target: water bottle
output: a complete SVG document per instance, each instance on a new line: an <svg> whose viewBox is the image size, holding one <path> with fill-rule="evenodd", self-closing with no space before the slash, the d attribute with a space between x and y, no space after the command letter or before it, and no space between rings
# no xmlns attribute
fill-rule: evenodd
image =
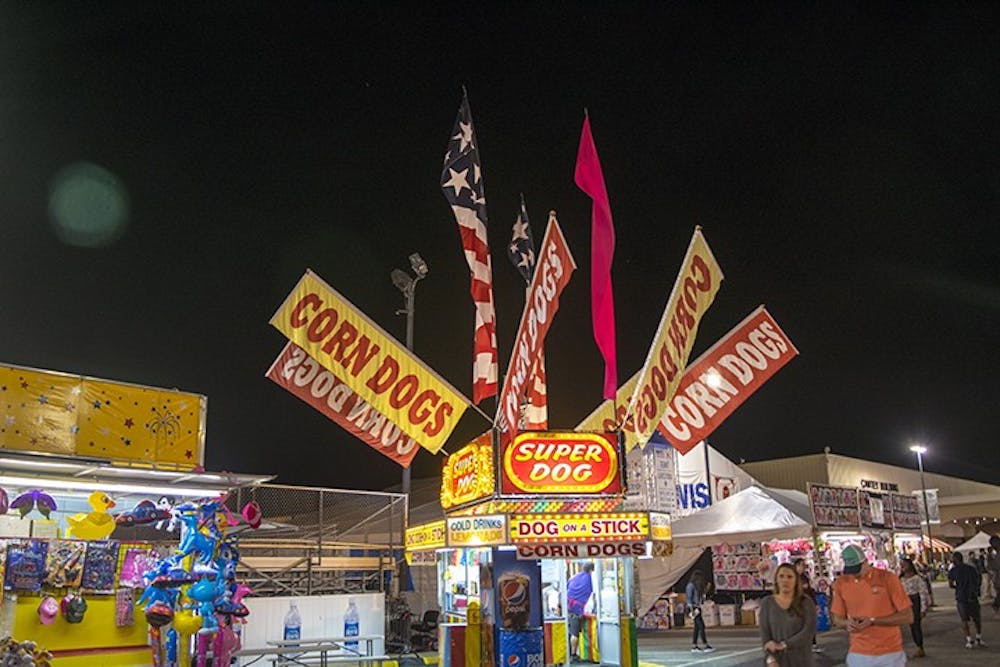
<svg viewBox="0 0 1000 667"><path fill-rule="evenodd" d="M290 607L284 618L284 627L283 638L285 641L292 640L297 640L301 639L301 627L302 623L300 614L295 603L290 601Z"/></svg>
<svg viewBox="0 0 1000 667"><path fill-rule="evenodd" d="M349 597L347 609L344 616L344 637L355 637L359 636L359 615L357 607L353 599ZM344 642L345 649L356 654L358 653L359 641L348 641Z"/></svg>

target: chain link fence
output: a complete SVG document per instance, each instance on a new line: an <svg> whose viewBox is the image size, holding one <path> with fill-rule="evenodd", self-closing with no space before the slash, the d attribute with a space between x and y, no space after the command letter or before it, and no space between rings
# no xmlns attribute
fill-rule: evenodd
<svg viewBox="0 0 1000 667"><path fill-rule="evenodd" d="M263 484L234 491L226 502L234 513L251 501L259 503L263 518L260 528L244 533L240 540L240 574L258 595L309 595L384 591L403 556L407 496L403 494Z"/></svg>

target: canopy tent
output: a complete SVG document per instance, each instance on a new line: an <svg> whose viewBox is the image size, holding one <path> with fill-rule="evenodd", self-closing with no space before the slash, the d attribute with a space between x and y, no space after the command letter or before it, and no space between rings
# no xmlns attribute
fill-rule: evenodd
<svg viewBox="0 0 1000 667"><path fill-rule="evenodd" d="M979 531L976 535L964 543L954 548L954 551L961 552L966 552L983 550L987 550L990 546L989 541L991 536L983 531Z"/></svg>
<svg viewBox="0 0 1000 667"><path fill-rule="evenodd" d="M770 489L755 486L751 486L695 514L678 519L672 523L673 542L675 547L708 547L722 543L761 542L778 539L791 539L810 538L813 534L812 517L806 494L797 491Z"/></svg>

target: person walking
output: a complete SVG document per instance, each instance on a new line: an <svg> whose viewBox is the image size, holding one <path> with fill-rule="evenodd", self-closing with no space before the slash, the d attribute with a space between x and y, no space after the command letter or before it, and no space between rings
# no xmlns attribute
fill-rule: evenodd
<svg viewBox="0 0 1000 667"><path fill-rule="evenodd" d="M991 579L993 587L993 595L992 608L995 616L1000 610L1000 537L995 536L991 536L989 541L991 547L987 562L987 567L988 575Z"/></svg>
<svg viewBox="0 0 1000 667"><path fill-rule="evenodd" d="M953 566L948 575L949 586L955 590L956 604L958 613L961 620L966 640L965 648L969 649L986 646L981 637L982 625L979 598L981 576L975 566L965 563L962 554L954 551L952 555ZM971 636L969 624L970 619L974 623L976 631L975 639Z"/></svg>
<svg viewBox="0 0 1000 667"><path fill-rule="evenodd" d="M803 594L809 597L815 605L816 601L816 593L812 586L811 579L807 567L806 561L802 558L798 558L793 563L795 569L800 579ZM822 652L821 648L817 643L815 630L811 642L813 652Z"/></svg>
<svg viewBox="0 0 1000 667"><path fill-rule="evenodd" d="M849 637L849 650L846 661L847 667L900 667L906 664L906 655L903 650L901 626L912 624L913 612L910 600L898 576L891 572L872 567L862 549L855 545L846 545L841 554L844 565L843 574L834 582L831 614L834 624L847 630Z"/></svg>
<svg viewBox="0 0 1000 667"><path fill-rule="evenodd" d="M701 607L704 602L707 585L701 570L694 570L685 590L688 612L694 624L692 653L712 652L715 650L708 642L706 634L705 624ZM705 645L702 649L699 645L699 636Z"/></svg>
<svg viewBox="0 0 1000 667"><path fill-rule="evenodd" d="M801 577L794 566L784 563L777 568L774 583L774 594L762 599L760 607L760 637L766 656L765 663L777 667L813 667L814 663L811 646L815 636L817 617L816 605L803 589Z"/></svg>
<svg viewBox="0 0 1000 667"><path fill-rule="evenodd" d="M901 560L900 576L904 589L909 596L913 611L913 622L910 626L912 638L917 648L909 657L913 658L925 657L922 627L922 620L930 606L930 600L929 591L925 580L918 572L912 559L905 558Z"/></svg>
<svg viewBox="0 0 1000 667"><path fill-rule="evenodd" d="M593 588L592 573L595 565L590 561L584 563L580 571L570 577L566 585L568 618L567 627L570 637L571 661L577 663L580 659L578 654L579 636L582 630L582 618L588 602L593 594Z"/></svg>

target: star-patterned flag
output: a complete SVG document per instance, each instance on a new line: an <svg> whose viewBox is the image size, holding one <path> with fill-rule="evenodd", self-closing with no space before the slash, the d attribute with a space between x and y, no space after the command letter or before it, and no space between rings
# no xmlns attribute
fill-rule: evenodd
<svg viewBox="0 0 1000 667"><path fill-rule="evenodd" d="M510 260L523 277L526 283L530 285L536 261L534 243L523 195L522 193L520 201L520 210L517 218L514 223L511 242L508 247L508 256Z"/></svg>
<svg viewBox="0 0 1000 667"><path fill-rule="evenodd" d="M538 365L528 385L525 402L521 407L519 428L526 431L548 430L547 413L547 394L544 356L540 356ZM508 258L530 286L536 262L535 247L523 195L520 200L520 211L514 223L511 242L508 247Z"/></svg>
<svg viewBox="0 0 1000 667"><path fill-rule="evenodd" d="M463 90L463 98L445 156L441 180L443 192L452 209L458 224L463 248L471 273L471 293L475 307L473 382L473 401L478 404L481 400L497 394L497 350L491 262L486 231L487 219L486 204L481 165L467 94Z"/></svg>

